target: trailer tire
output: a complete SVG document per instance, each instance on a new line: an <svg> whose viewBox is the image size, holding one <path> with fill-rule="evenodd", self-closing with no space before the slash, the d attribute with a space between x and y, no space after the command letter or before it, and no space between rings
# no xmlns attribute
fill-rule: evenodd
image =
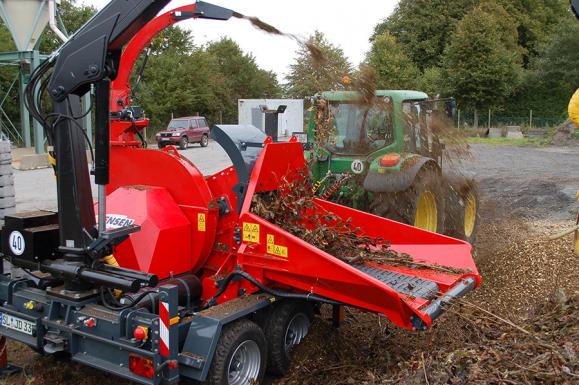
<svg viewBox="0 0 579 385"><path fill-rule="evenodd" d="M250 320L245 319L241 319L224 327L215 351L207 379L208 384L213 385L236 385L252 383L260 384L264 376L267 360L267 343L263 332L259 326Z"/></svg>
<svg viewBox="0 0 579 385"><path fill-rule="evenodd" d="M417 174L413 183L407 190L401 192L389 193L379 193L375 195L374 201L371 205L371 212L380 216L435 232L442 232L444 228L444 211L445 201L442 195L440 185L440 176L438 172L429 167L422 170Z"/></svg>
<svg viewBox="0 0 579 385"><path fill-rule="evenodd" d="M462 191L451 191L448 195L447 207L448 209L446 218L448 235L468 242L474 244L476 240L478 220L478 206L479 204L477 190L475 185L469 185L462 189Z"/></svg>
<svg viewBox="0 0 579 385"><path fill-rule="evenodd" d="M307 304L294 301L285 301L274 307L266 320L264 329L268 345L268 365L267 369L268 373L277 376L282 376L286 374L289 369L291 362L291 352L293 348L299 344L308 333L311 322L313 318L313 308Z"/></svg>

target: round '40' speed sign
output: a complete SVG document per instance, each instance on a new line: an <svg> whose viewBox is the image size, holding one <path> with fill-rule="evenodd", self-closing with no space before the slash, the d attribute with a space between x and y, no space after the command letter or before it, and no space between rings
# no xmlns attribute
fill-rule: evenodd
<svg viewBox="0 0 579 385"><path fill-rule="evenodd" d="M12 231L9 236L9 247L13 254L19 256L23 254L25 250L25 241L23 235L18 231Z"/></svg>

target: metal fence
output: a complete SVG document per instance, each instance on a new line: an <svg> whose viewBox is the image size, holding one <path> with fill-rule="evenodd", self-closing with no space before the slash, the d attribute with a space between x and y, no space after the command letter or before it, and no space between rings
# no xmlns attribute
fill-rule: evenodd
<svg viewBox="0 0 579 385"><path fill-rule="evenodd" d="M556 126L562 123L564 119L560 117L556 117L534 116L532 110L529 110L529 115L525 116L515 116L496 114L494 114L492 110L485 113L479 113L478 126L480 128L496 127L515 126L519 126L526 129L531 128L548 128ZM471 111L466 111L458 110L456 118L457 127L462 128L474 128L474 113Z"/></svg>

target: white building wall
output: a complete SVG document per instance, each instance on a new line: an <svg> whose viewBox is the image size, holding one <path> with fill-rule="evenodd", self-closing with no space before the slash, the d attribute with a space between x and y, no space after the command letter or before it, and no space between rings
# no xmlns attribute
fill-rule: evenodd
<svg viewBox="0 0 579 385"><path fill-rule="evenodd" d="M261 113L260 109L260 105L266 105L268 109L272 110L276 109L281 105L286 105L287 107L284 113L279 115L278 137L284 137L291 136L292 132L304 132L304 101L301 99L238 99L238 125L246 124L253 125L264 131L265 114Z"/></svg>

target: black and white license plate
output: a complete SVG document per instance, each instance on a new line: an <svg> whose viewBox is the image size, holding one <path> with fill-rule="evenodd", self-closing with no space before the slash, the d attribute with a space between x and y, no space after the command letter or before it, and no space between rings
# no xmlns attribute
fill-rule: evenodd
<svg viewBox="0 0 579 385"><path fill-rule="evenodd" d="M33 335L35 327L35 323L4 313L0 313L0 323L3 327L18 331L26 334Z"/></svg>
<svg viewBox="0 0 579 385"><path fill-rule="evenodd" d="M170 138L161 138L161 141L170 141Z"/></svg>

